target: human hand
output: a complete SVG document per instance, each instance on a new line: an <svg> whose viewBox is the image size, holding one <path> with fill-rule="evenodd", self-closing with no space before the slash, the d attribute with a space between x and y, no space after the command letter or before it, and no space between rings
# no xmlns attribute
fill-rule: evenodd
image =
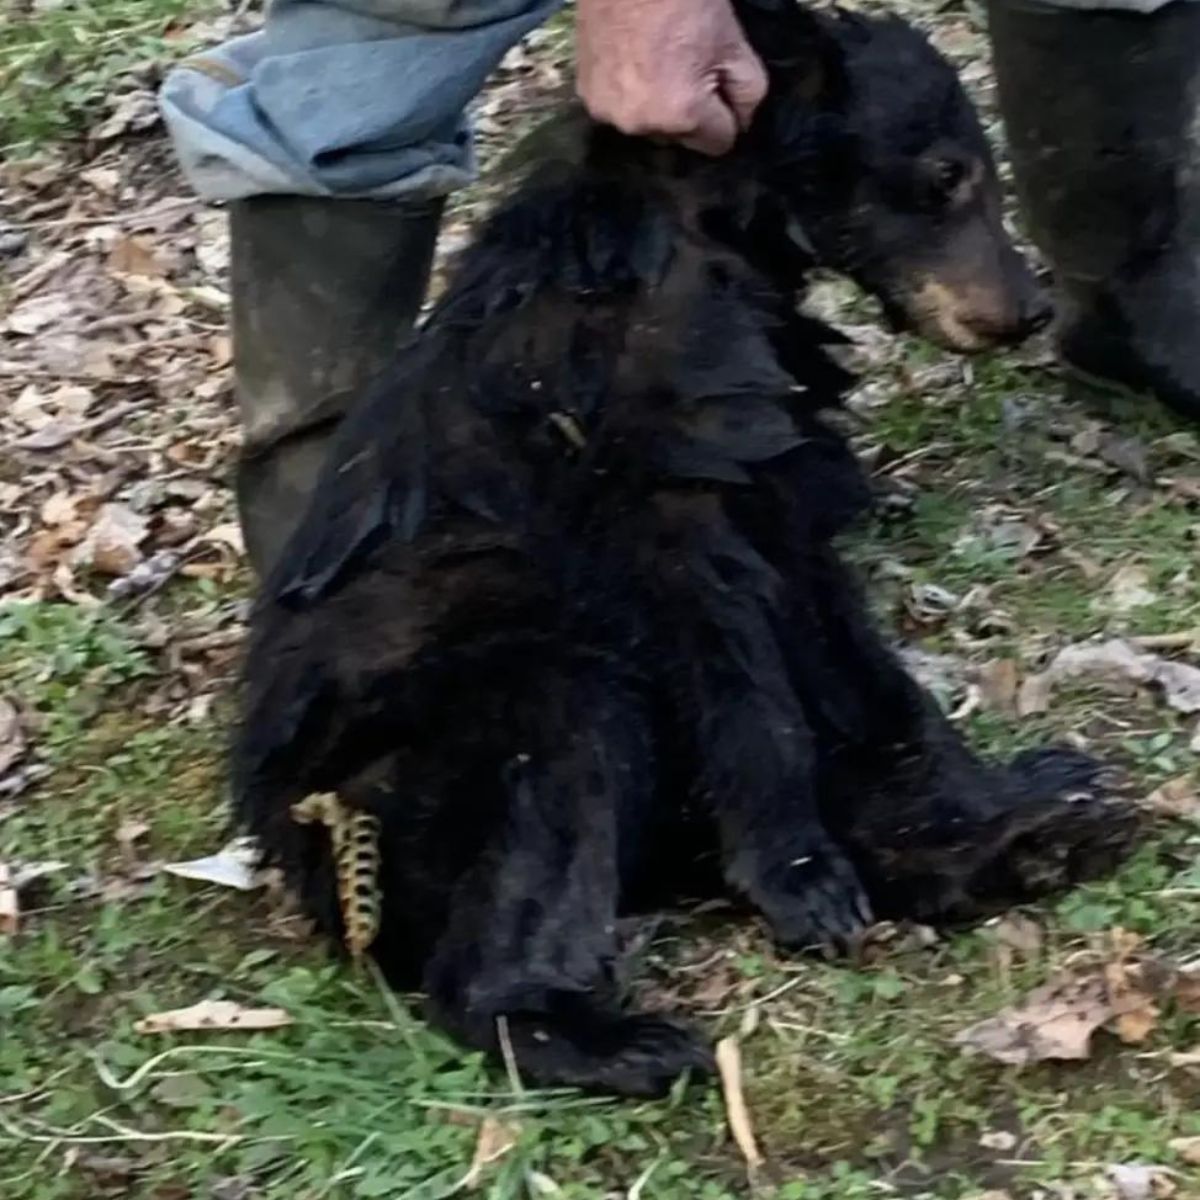
<svg viewBox="0 0 1200 1200"><path fill-rule="evenodd" d="M729 0L577 0L577 87L582 100L593 117L630 135L663 136L706 154L719 155L728 151L748 124L768 88L765 68L748 44Z"/></svg>

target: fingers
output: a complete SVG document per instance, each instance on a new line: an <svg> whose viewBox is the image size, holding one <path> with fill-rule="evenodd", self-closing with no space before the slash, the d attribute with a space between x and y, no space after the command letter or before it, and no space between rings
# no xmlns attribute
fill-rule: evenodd
<svg viewBox="0 0 1200 1200"><path fill-rule="evenodd" d="M710 93L694 108L693 128L676 133L677 140L687 148L712 156L723 155L731 149L740 133L748 128L758 106L766 95L768 82L765 69L754 54L747 53L734 59L721 69L718 90Z"/></svg>
<svg viewBox="0 0 1200 1200"><path fill-rule="evenodd" d="M768 89L768 78L765 66L747 47L745 52L737 55L722 69L721 94L730 108L740 131L748 129L756 110L765 97Z"/></svg>
<svg viewBox="0 0 1200 1200"><path fill-rule="evenodd" d="M687 148L711 156L721 156L731 149L739 133L739 124L734 112L721 94L712 93L696 106L690 128L674 131L674 138Z"/></svg>
<svg viewBox="0 0 1200 1200"><path fill-rule="evenodd" d="M719 155L730 150L767 91L767 73L744 36L730 0L577 0L577 89L592 117L631 135L667 138L704 154Z"/></svg>

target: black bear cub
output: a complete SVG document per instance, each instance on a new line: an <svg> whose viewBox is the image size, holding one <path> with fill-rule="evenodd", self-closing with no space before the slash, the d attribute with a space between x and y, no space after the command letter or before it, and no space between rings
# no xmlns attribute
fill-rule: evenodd
<svg viewBox="0 0 1200 1200"><path fill-rule="evenodd" d="M950 66L902 21L807 13L789 0L740 0L739 17L770 71L770 94L735 152L720 161L620 136L579 118L558 127L555 153L543 156L478 235L434 314L345 426L311 507L254 613L235 769L236 813L329 931L342 931L328 835L293 818L292 805L328 791L379 820L381 923L372 951L395 986L423 988L434 1019L469 1045L496 1051L501 1026L526 1079L634 1094L660 1094L681 1072L710 1065L706 1043L676 1019L625 1009L614 974L617 916L632 905L693 890L706 862L762 915L784 948L844 945L876 917L958 920L1106 868L1129 840L1126 813L1098 795L1096 764L1067 750L1027 754L1005 768L983 765L875 633L832 541L868 504L869 485L841 435L822 418L850 381L824 349L838 337L794 306L813 261L844 270L882 299L892 316L962 350L1020 337L1045 316L1026 270L1002 231L995 171L975 115Z"/></svg>

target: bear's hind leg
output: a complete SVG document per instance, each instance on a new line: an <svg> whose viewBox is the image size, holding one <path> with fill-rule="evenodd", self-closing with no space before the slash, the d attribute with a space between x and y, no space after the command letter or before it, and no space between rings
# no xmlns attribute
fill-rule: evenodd
<svg viewBox="0 0 1200 1200"><path fill-rule="evenodd" d="M644 708L626 689L583 668L576 672L539 672L537 693L513 704L513 754L501 771L508 805L500 827L482 857L455 889L447 926L424 973L432 1016L458 1038L495 1056L504 1049L505 1031L519 1074L529 1082L640 1096L662 1095L684 1071L708 1071L710 1052L696 1034L672 1018L623 1011L614 975L623 838L637 838L636 823L653 802L652 764Z"/></svg>

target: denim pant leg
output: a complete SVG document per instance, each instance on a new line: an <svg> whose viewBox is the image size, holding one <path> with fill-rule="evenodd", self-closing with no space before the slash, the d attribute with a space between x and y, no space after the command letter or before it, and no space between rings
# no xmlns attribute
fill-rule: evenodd
<svg viewBox="0 0 1200 1200"><path fill-rule="evenodd" d="M464 110L507 50L557 9L562 0L272 0L263 29L183 61L168 74L160 93L161 108L186 177L204 199L219 201L264 194L418 200L441 196L472 179L474 163Z"/></svg>

